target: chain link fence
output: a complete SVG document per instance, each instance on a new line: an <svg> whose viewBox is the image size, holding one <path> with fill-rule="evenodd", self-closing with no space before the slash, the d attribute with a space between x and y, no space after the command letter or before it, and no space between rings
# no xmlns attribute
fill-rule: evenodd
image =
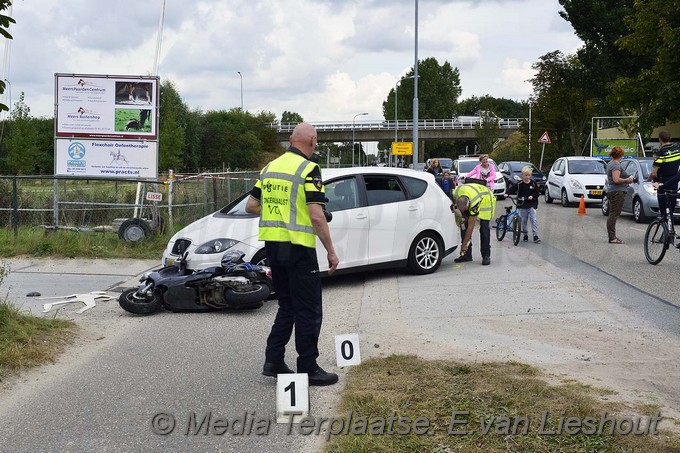
<svg viewBox="0 0 680 453"><path fill-rule="evenodd" d="M255 172L179 174L153 181L145 180L121 180L89 179L46 176L0 176L0 227L16 230L25 227L39 227L73 229L116 230L122 220L131 218L158 219L166 231L172 232L202 217L223 207L254 186L259 173Z"/></svg>

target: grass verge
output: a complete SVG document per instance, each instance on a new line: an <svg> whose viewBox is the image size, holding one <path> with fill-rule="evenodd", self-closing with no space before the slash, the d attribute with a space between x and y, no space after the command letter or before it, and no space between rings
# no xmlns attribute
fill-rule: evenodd
<svg viewBox="0 0 680 453"><path fill-rule="evenodd" d="M14 305L6 301L0 303L0 380L11 373L49 362L54 362L57 355L63 350L64 346L71 342L77 331L76 325L71 321L52 318L36 317L23 313Z"/></svg>
<svg viewBox="0 0 680 453"><path fill-rule="evenodd" d="M486 453L514 451L533 452L680 452L680 440L676 435L662 429L673 422L666 419L654 422L659 413L658 407L648 406L633 408L601 399L607 392L571 382L550 386L536 368L515 362L462 364L448 361L427 361L416 356L394 355L385 358L369 359L349 371L346 387L338 409L343 422L336 420L328 426L328 432L336 434L325 447L325 452L439 452L482 452ZM456 412L456 423L452 424L452 415ZM623 435L630 427L633 433Z"/></svg>
<svg viewBox="0 0 680 453"><path fill-rule="evenodd" d="M133 257L141 259L160 259L169 239L170 235L153 235L139 242L133 243L120 240L117 233L82 232L62 230L47 233L43 228L20 228L16 237L11 229L0 229L0 256L6 257L21 256L51 256L67 258L79 257L84 258L126 258Z"/></svg>

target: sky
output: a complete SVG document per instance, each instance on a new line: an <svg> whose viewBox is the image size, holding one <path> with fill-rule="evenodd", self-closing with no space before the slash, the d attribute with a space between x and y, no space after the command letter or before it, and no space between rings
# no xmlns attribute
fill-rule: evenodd
<svg viewBox="0 0 680 453"><path fill-rule="evenodd" d="M14 39L3 47L3 78L9 82L2 103L14 105L22 91L33 117L54 117L55 73L127 75L156 75L171 82L191 110L227 110L241 106L250 113L273 112L279 120L284 111L298 112L307 122L352 121L356 114L368 112L356 120L382 120L382 103L400 78L415 65L415 0L232 0L166 1L157 71L155 67L162 0L15 0L11 16L18 22L9 29ZM582 44L567 21L559 17L559 0L418 0L418 59L433 58L459 68L462 91L460 99L488 95L521 101L530 98L532 66L542 55L556 50L573 54Z"/></svg>

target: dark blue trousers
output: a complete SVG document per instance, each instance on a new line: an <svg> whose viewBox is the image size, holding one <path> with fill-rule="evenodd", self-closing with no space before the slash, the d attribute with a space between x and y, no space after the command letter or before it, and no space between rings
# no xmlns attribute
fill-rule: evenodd
<svg viewBox="0 0 680 453"><path fill-rule="evenodd" d="M266 242L265 247L272 273L274 289L278 298L279 308L267 342L265 362L280 363L284 361L286 346L295 327L295 343L297 354L297 373L311 373L317 370L318 342L322 321L322 294L320 277L318 271L318 263L315 249L284 242Z"/></svg>

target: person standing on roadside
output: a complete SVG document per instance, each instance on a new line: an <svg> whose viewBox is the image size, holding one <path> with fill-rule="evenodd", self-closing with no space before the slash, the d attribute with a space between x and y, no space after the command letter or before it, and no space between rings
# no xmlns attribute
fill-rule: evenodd
<svg viewBox="0 0 680 453"><path fill-rule="evenodd" d="M319 165L311 160L317 141L315 128L310 123L300 123L295 128L290 138L290 147L286 153L271 162L263 168L247 202L246 212L260 215L259 239L264 241L268 261L271 268L274 288L279 304L279 308L267 342L263 375L274 377L281 373L294 373L285 363L285 348L295 327L295 342L297 353L297 373L308 373L309 385L331 385L338 381L337 374L325 372L317 363L319 335L322 323L322 295L319 269L315 247L317 236L326 250L330 275L336 270L339 260L335 252L324 211L325 197Z"/></svg>
<svg viewBox="0 0 680 453"><path fill-rule="evenodd" d="M472 245L471 241L474 228L478 218L480 225L480 249L482 257L482 265L490 265L490 222L494 214L496 203L496 198L490 188L484 185L477 183L465 183L458 186L453 193L453 198L454 202L451 206L452 210L457 209L460 213L462 218L461 225L461 236L463 237L460 252L460 256L453 261L457 263L472 261Z"/></svg>
<svg viewBox="0 0 680 453"><path fill-rule="evenodd" d="M609 205L609 209L606 227L608 235L608 240L610 244L623 244L624 242L616 236L616 222L621 213L626 193L627 193L628 185L634 181L633 177L628 175L621 167L621 160L624 156L624 152L623 148L619 146L614 146L609 153L611 159L606 168L607 177L606 192Z"/></svg>
<svg viewBox="0 0 680 453"><path fill-rule="evenodd" d="M432 174L436 177L442 175L443 171L443 170L440 163L438 159L433 159L428 166L425 171L426 171Z"/></svg>
<svg viewBox="0 0 680 453"><path fill-rule="evenodd" d="M528 223L531 223L533 238L533 243L540 243L541 241L538 235L538 225L536 215L536 210L538 206L538 200L540 193L538 188L535 182L531 180L531 175L533 170L531 166L524 166L521 171L522 180L518 184L517 189L518 207L520 214L522 231L524 232L523 241L528 242ZM523 202L519 203L521 199Z"/></svg>
<svg viewBox="0 0 680 453"><path fill-rule="evenodd" d="M656 159L654 160L652 170L646 180L657 182L663 184L666 191L677 190L677 183L668 185L668 181L676 175L680 167L680 150L677 145L671 143L671 135L667 130L662 130L659 134L659 139L660 147ZM659 205L659 212L664 212L666 208L666 197L665 193L657 192L657 197Z"/></svg>
<svg viewBox="0 0 680 453"><path fill-rule="evenodd" d="M456 185L455 181L451 177L450 171L446 170L448 171L444 171L443 176L438 182L440 186L444 192L448 197L452 199L452 192Z"/></svg>

